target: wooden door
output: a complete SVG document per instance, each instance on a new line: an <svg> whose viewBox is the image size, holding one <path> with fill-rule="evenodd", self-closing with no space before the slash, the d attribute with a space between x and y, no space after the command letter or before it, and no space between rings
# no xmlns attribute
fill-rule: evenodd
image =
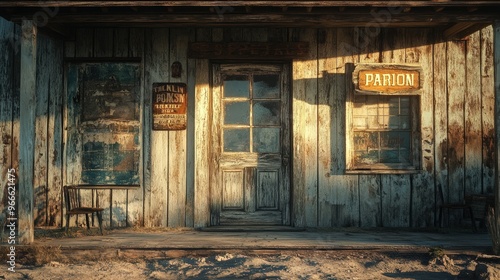
<svg viewBox="0 0 500 280"><path fill-rule="evenodd" d="M214 64L213 69L213 94L212 151L214 175L211 181L211 225L290 225L290 187L289 168L290 142L288 65L224 64Z"/></svg>

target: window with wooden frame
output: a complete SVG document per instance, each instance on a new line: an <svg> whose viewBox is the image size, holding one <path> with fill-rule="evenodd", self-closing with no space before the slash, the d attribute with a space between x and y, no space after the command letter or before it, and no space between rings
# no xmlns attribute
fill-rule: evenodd
<svg viewBox="0 0 500 280"><path fill-rule="evenodd" d="M69 181L73 184L104 185L129 185L134 186L139 184L141 126L140 109L141 98L139 72L140 64L132 62L77 62L68 64L67 76L68 104L68 128L67 167L68 171L71 175Z"/></svg>
<svg viewBox="0 0 500 280"><path fill-rule="evenodd" d="M420 129L419 120L420 100L419 95L408 91L396 92L383 92L390 87L389 79L398 75L396 74L380 74L382 78L379 83L383 85L383 79L386 78L386 84L382 89L378 88L376 94L365 90L356 90L348 96L347 136L347 172L390 173L399 173L410 172L420 169ZM369 81L354 79L355 84L361 81L363 86L368 85L370 81L377 81L370 72ZM359 77L363 72L354 72L353 77ZM403 83L401 78L399 82Z"/></svg>
<svg viewBox="0 0 500 280"><path fill-rule="evenodd" d="M417 118L418 98L414 96L389 96L355 95L352 111L352 167L355 169L371 170L376 169L415 169L416 165L414 156L416 153L414 140L417 133L418 125Z"/></svg>

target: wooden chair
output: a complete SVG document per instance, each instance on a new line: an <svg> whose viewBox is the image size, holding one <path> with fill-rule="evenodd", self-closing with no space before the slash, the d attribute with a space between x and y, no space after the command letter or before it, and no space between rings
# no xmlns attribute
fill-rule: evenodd
<svg viewBox="0 0 500 280"><path fill-rule="evenodd" d="M488 209L492 207L494 207L494 195L492 194L476 194L470 196L470 205L471 205L474 216L475 217L473 217L475 221L479 221L479 227L485 229L487 224Z"/></svg>
<svg viewBox="0 0 500 280"><path fill-rule="evenodd" d="M440 196L442 204L440 205L439 210L439 226L442 227L443 219L443 209L468 211L469 212L473 230L475 232L477 232L472 206L471 206L467 196L465 198L463 202L451 203L445 203L444 201L444 197L443 193L441 189L439 189Z"/></svg>
<svg viewBox="0 0 500 280"><path fill-rule="evenodd" d="M102 227L102 214L103 208L91 207L85 207L81 205L80 191L77 187L73 186L64 186L64 196L66 208L66 233L69 229L69 224L70 216L73 215L85 214L86 218L87 228L90 229L90 225L89 214L96 213L98 219L99 227L101 235L103 234Z"/></svg>

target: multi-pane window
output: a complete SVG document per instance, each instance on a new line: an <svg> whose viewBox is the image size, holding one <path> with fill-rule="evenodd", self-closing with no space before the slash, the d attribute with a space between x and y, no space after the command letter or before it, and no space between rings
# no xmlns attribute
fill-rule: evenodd
<svg viewBox="0 0 500 280"><path fill-rule="evenodd" d="M415 152L415 141L417 126L417 115L418 101L417 97L413 96L375 95L355 95L352 110L352 149L351 168L361 170L388 169L413 169L416 167Z"/></svg>
<svg viewBox="0 0 500 280"><path fill-rule="evenodd" d="M280 153L281 117L280 74L253 74L251 75L229 75L224 77L223 86L222 110L223 112L223 152L242 152L265 153Z"/></svg>

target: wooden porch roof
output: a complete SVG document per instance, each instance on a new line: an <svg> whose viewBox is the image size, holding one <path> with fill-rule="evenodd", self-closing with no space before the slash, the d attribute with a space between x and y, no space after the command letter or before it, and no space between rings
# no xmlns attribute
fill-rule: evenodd
<svg viewBox="0 0 500 280"><path fill-rule="evenodd" d="M134 6L308 6L315 6L319 7L332 6L384 6L406 6L410 7L431 6L447 7L452 6L486 6L499 3L500 1L494 0L475 0L471 1L459 0L429 0L391 1L369 0L353 0L349 1L343 0L325 0L321 1L301 0L262 0L258 1L250 0L245 1L223 0L185 0L169 1L147 0L129 1L131 0L117 0L109 1L89 0L85 1L77 0L69 0L65 1L59 0L28 0L14 1L4 0L0 5L1 6L34 7L45 7L52 6L67 7L98 6L102 7L121 6L127 7Z"/></svg>
<svg viewBox="0 0 500 280"><path fill-rule="evenodd" d="M47 1L39 0L9 1L0 1L0 16L16 22L26 19L33 19L42 28L46 28L64 35L70 34L72 28L95 26L133 26L137 27L184 26L250 26L303 27L342 27L363 26L370 24L380 27L435 27L440 29L446 38L461 38L499 19L500 1L494 0L472 1L438 0L403 1L290 1L233 1L229 0L209 1L126 1L122 0L108 1Z"/></svg>

